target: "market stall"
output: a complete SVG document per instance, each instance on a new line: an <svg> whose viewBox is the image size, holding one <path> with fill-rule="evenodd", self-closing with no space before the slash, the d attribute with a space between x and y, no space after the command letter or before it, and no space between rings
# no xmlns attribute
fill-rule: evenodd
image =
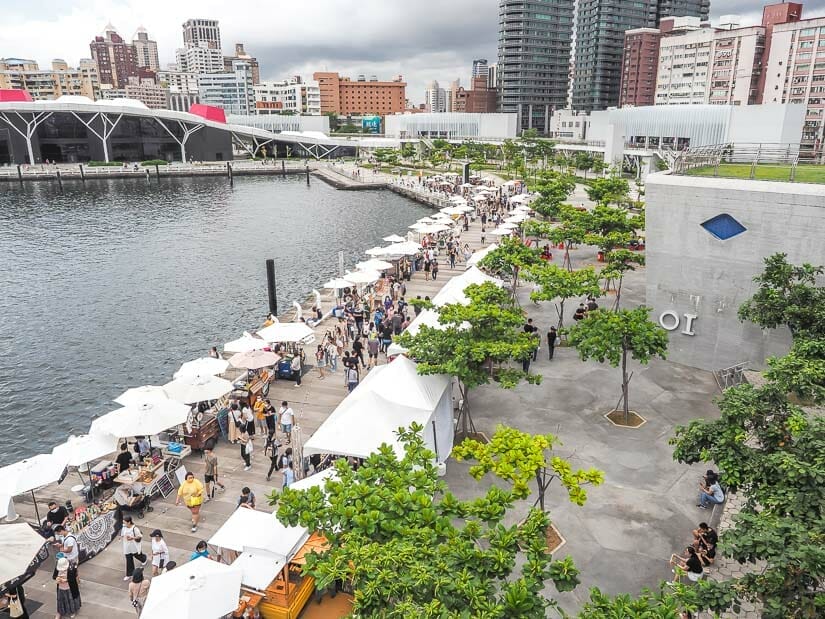
<svg viewBox="0 0 825 619"><path fill-rule="evenodd" d="M328 454L366 458L377 450L383 442L392 446L399 456L403 456L403 447L396 434L396 430L416 422L424 426L424 442L436 454L437 462L444 462L451 453L454 433L453 424L452 379L445 375L418 375L415 363L402 355L390 363L374 368L330 415L303 446L303 455Z"/></svg>

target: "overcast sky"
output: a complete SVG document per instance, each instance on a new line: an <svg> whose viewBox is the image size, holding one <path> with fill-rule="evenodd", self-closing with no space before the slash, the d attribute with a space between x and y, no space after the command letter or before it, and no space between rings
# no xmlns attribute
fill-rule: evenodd
<svg viewBox="0 0 825 619"><path fill-rule="evenodd" d="M361 73L388 80L401 73L408 82L407 96L414 103L421 103L426 84L435 78L444 85L459 77L466 86L473 58L486 58L492 63L496 58L498 8L497 0L322 0L229 2L225 0L0 0L0 57L31 57L47 68L53 58L62 58L75 66L79 58L90 56L88 44L110 21L128 41L141 24L158 43L162 67L174 60L174 50L182 45L181 23L192 16L220 20L224 52L229 53L237 42L244 42L248 52L259 58L262 79L281 79L298 73L309 79L314 70L328 70L354 77ZM744 26L759 22L762 0L712 0L712 20L724 14L742 14ZM807 0L803 17L825 16L825 0Z"/></svg>

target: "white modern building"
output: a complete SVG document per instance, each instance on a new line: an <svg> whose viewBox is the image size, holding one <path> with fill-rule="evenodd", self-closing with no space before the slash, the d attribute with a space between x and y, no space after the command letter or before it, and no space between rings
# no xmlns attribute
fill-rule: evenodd
<svg viewBox="0 0 825 619"><path fill-rule="evenodd" d="M262 82L254 87L255 105L256 114L298 114L321 115L321 97L318 82L304 83L300 78L294 77L286 80Z"/></svg>
<svg viewBox="0 0 825 619"><path fill-rule="evenodd" d="M290 132L312 133L321 134L328 136L330 132L329 116L311 115L300 115L254 114L252 115L227 115L227 122L232 125L240 125L265 130L273 133Z"/></svg>
<svg viewBox="0 0 825 619"><path fill-rule="evenodd" d="M501 113L425 113L421 114L402 114L385 116L385 136L402 139L433 138L470 140L475 139L499 140L512 139L517 136L517 115Z"/></svg>
<svg viewBox="0 0 825 619"><path fill-rule="evenodd" d="M429 85L425 92L425 108L427 112L434 113L443 113L448 111L447 104L447 95L445 89L440 87L438 81L433 80Z"/></svg>
<svg viewBox="0 0 825 619"><path fill-rule="evenodd" d="M234 70L230 73L207 73L198 75L198 86L200 102L204 104L222 108L229 115L246 115L254 113L255 105L252 70L248 63L241 61L234 61L232 66Z"/></svg>
<svg viewBox="0 0 825 619"><path fill-rule="evenodd" d="M587 136L589 117L586 112L577 112L567 109L562 109L553 113L550 122L549 136L555 139L562 141L583 142Z"/></svg>

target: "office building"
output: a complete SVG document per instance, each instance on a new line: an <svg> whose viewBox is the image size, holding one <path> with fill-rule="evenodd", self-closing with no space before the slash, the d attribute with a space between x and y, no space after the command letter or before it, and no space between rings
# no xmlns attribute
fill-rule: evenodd
<svg viewBox="0 0 825 619"><path fill-rule="evenodd" d="M97 75L96 63L90 59L81 59L78 68L69 67L65 61L60 59L53 60L51 69L40 69L35 60L21 59L0 59L0 89L27 90L33 100L53 100L65 95L82 96L92 100L100 98L100 87Z"/></svg>
<svg viewBox="0 0 825 619"><path fill-rule="evenodd" d="M99 81L101 85L108 85L113 88L124 89L129 77L138 77L138 69L136 49L134 45L123 40L111 24L107 24L102 36L97 36L90 44L92 57L96 64Z"/></svg>
<svg viewBox="0 0 825 619"><path fill-rule="evenodd" d="M567 99L575 0L499 0L499 33L498 56L495 83L499 90L498 111L517 114L519 131L535 128L542 133L548 132L552 111L565 107Z"/></svg>
<svg viewBox="0 0 825 619"><path fill-rule="evenodd" d="M300 77L296 76L286 80L262 82L254 86L255 104L255 113L264 115L269 114L296 114L321 115L320 90L317 84L311 83L304 83Z"/></svg>
<svg viewBox="0 0 825 619"><path fill-rule="evenodd" d="M406 84L401 76L392 81L378 81L377 77L372 76L368 82L362 74L355 82L334 72L315 72L312 78L319 84L321 112L342 115L383 115L399 113L405 109L406 91Z"/></svg>
<svg viewBox="0 0 825 619"><path fill-rule="evenodd" d="M253 114L255 110L255 95L252 80L252 70L248 63L241 61L233 61L232 72L210 73L198 74L198 86L200 103L211 106L222 108L226 114L241 115Z"/></svg>
<svg viewBox="0 0 825 619"><path fill-rule="evenodd" d="M486 77L488 73L488 63L487 59L474 59L472 63L471 79L478 77Z"/></svg>
<svg viewBox="0 0 825 619"><path fill-rule="evenodd" d="M253 83L256 85L260 83L260 72L259 63L256 58L251 56L245 51L243 43L235 43L235 56L224 56L223 59L225 72L230 72L232 69L232 63L236 60L242 60L248 63L252 69Z"/></svg>
<svg viewBox="0 0 825 619"><path fill-rule="evenodd" d="M639 28L656 28L663 17L694 16L705 22L708 18L710 0L641 0L634 2L623 0L578 0L576 19L575 49L573 55L573 72L571 88L571 105L574 110L585 111L605 109L619 104L622 73L622 53L624 46L624 32Z"/></svg>
<svg viewBox="0 0 825 619"><path fill-rule="evenodd" d="M132 43L135 49L136 55L136 63L139 68L146 68L157 73L160 69L158 50L156 41L150 39L148 33L144 27L140 26L137 30Z"/></svg>
<svg viewBox="0 0 825 619"><path fill-rule="evenodd" d="M203 19L189 19L182 25L183 33L184 47L205 47L210 49L221 50L220 28L217 20Z"/></svg>

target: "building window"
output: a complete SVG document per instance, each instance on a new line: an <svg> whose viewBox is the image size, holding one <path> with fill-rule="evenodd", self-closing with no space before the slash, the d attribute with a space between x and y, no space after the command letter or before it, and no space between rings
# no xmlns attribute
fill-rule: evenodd
<svg viewBox="0 0 825 619"><path fill-rule="evenodd" d="M743 233L747 230L744 226L729 214L723 213L700 224L703 228L716 238L720 240L728 240Z"/></svg>

